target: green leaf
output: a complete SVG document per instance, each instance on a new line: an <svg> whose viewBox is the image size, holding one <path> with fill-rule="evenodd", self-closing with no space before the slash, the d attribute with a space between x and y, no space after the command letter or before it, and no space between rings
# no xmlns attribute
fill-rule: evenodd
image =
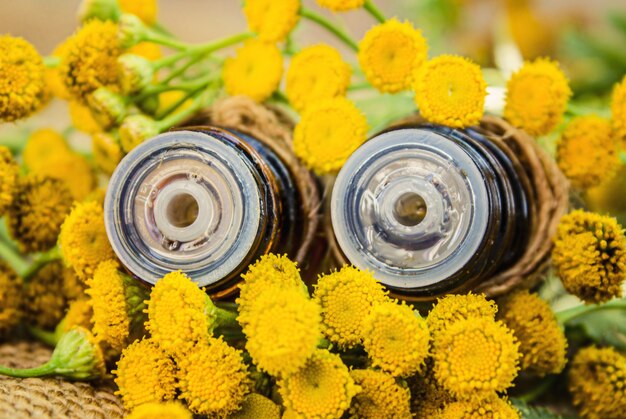
<svg viewBox="0 0 626 419"><path fill-rule="evenodd" d="M548 409L544 407L531 406L524 401L520 399L511 398L510 400L513 406L515 406L519 410L522 419L561 419L562 415L558 415L552 412Z"/></svg>
<svg viewBox="0 0 626 419"><path fill-rule="evenodd" d="M606 310L590 313L579 319L572 320L567 326L578 327L591 339L596 343L609 345L615 347L619 350L626 351L626 310L615 309L613 310Z"/></svg>

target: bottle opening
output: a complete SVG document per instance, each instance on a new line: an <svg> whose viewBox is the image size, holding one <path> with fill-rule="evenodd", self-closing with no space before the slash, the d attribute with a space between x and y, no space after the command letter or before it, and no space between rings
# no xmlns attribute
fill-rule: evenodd
<svg viewBox="0 0 626 419"><path fill-rule="evenodd" d="M199 208L197 200L190 194L186 193L181 193L174 196L167 205L166 213L168 222L175 227L182 228L188 227L196 221L198 217Z"/></svg>
<svg viewBox="0 0 626 419"><path fill-rule="evenodd" d="M414 192L410 192L404 194L397 199L394 208L394 215L397 221L401 224L408 227L416 226L422 222L426 216L427 212L427 207L426 202L422 196Z"/></svg>

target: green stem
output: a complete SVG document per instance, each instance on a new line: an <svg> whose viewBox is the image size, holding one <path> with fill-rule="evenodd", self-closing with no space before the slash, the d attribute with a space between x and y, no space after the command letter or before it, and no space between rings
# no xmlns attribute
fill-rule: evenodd
<svg viewBox="0 0 626 419"><path fill-rule="evenodd" d="M21 133L7 136L0 138L0 146L4 146L8 148L12 153L14 155L20 154L25 146L28 139L29 133L25 132L26 133Z"/></svg>
<svg viewBox="0 0 626 419"><path fill-rule="evenodd" d="M175 49L184 50L189 48L189 44L178 40L170 36L166 36L150 28L147 33L143 40L144 41L155 43L168 47Z"/></svg>
<svg viewBox="0 0 626 419"><path fill-rule="evenodd" d="M56 368L52 363L47 363L38 367L27 369L16 369L0 366L0 374L19 378L23 378L40 377L45 376L52 375L56 372Z"/></svg>
<svg viewBox="0 0 626 419"><path fill-rule="evenodd" d="M366 0L364 4L364 9L372 15L378 22L383 23L387 20L384 15L380 10L373 2L372 0Z"/></svg>
<svg viewBox="0 0 626 419"><path fill-rule="evenodd" d="M354 51L358 51L358 46L357 42L353 40L351 36L344 31L338 27L332 22L323 16L316 13L306 8L301 8L301 16L325 28L343 42Z"/></svg>
<svg viewBox="0 0 626 419"><path fill-rule="evenodd" d="M154 117L158 120L160 120L168 116L184 103L188 100L196 95L200 89L194 91L188 92L182 97L177 101L161 112Z"/></svg>
<svg viewBox="0 0 626 419"><path fill-rule="evenodd" d="M210 103L206 95L207 91L202 92L195 98L193 103L187 108L177 113L168 116L158 122L159 131L163 131L181 122L190 117L206 106Z"/></svg>
<svg viewBox="0 0 626 419"><path fill-rule="evenodd" d="M48 331L41 328L35 326L29 325L27 328L29 333L38 340L46 345L54 347L58 342L58 335L53 331Z"/></svg>
<svg viewBox="0 0 626 419"><path fill-rule="evenodd" d="M233 312L216 306L217 321L220 326L224 327L228 327L232 326L237 325L237 320L238 312Z"/></svg>
<svg viewBox="0 0 626 419"><path fill-rule="evenodd" d="M22 278L29 268L29 264L8 244L4 240L0 240L0 257L11 266L16 273Z"/></svg>
<svg viewBox="0 0 626 419"><path fill-rule="evenodd" d="M52 55L43 58L44 65L48 68L55 68L59 66L61 62L61 60L59 57Z"/></svg>
<svg viewBox="0 0 626 419"><path fill-rule="evenodd" d="M600 305L583 305L574 307L555 313L557 320L564 325L571 321L592 313L607 310L626 310L626 299L616 299Z"/></svg>
<svg viewBox="0 0 626 419"><path fill-rule="evenodd" d="M56 246L46 252L36 255L32 263L31 263L21 277L26 281L27 281L43 266L48 263L61 259L61 254L59 248Z"/></svg>
<svg viewBox="0 0 626 419"><path fill-rule="evenodd" d="M273 93L273 99L277 102L289 105L289 100L286 95L286 94L279 90L278 90Z"/></svg>
<svg viewBox="0 0 626 419"><path fill-rule="evenodd" d="M348 91L355 91L371 89L373 90L373 86L369 83L367 82L364 82L360 83L356 83L348 87Z"/></svg>
<svg viewBox="0 0 626 419"><path fill-rule="evenodd" d="M153 95L172 90L188 92L195 91L205 86L215 79L215 75L209 75L189 82L176 85L165 85L165 84L149 87L145 89L138 95L133 98L133 102L139 103Z"/></svg>

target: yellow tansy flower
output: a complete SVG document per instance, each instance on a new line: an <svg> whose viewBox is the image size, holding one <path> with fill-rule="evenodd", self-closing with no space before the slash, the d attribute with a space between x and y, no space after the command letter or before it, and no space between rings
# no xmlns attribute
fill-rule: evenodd
<svg viewBox="0 0 626 419"><path fill-rule="evenodd" d="M53 96L65 100L70 100L71 96L65 85L62 75L59 70L59 65L54 67L45 67L45 82L47 91ZM54 49L51 55L61 60L66 47L67 42L63 42Z"/></svg>
<svg viewBox="0 0 626 419"><path fill-rule="evenodd" d="M123 350L121 357L117 364L117 369L111 372L116 375L115 382L119 389L116 394L121 396L124 406L128 410L132 410L138 406L146 403L167 401L175 398L177 385L175 373L177 368L164 351L160 349L156 343L150 339L144 339L133 343Z"/></svg>
<svg viewBox="0 0 626 419"><path fill-rule="evenodd" d="M424 63L427 59L428 51L428 46L426 41L419 30L415 29L410 22L400 22L394 18L371 28L365 35L359 46L358 58L361 66L369 82L381 92L395 93L410 88L414 74Z"/></svg>
<svg viewBox="0 0 626 419"><path fill-rule="evenodd" d="M350 155L366 140L368 127L366 118L350 100L341 97L320 101L312 105L306 109L294 132L294 149L297 156L310 168L319 174L338 172Z"/></svg>
<svg viewBox="0 0 626 419"><path fill-rule="evenodd" d="M168 402L162 403L154 402L150 402L141 405L134 409L130 414L125 417L127 419L192 419L193 415L185 406L178 402Z"/></svg>
<svg viewBox="0 0 626 419"><path fill-rule="evenodd" d="M557 160L559 167L575 187L585 189L597 186L613 177L621 165L618 155L618 144L613 135L610 121L594 115L576 117L571 120L563 132L557 144Z"/></svg>
<svg viewBox="0 0 626 419"><path fill-rule="evenodd" d="M65 217L70 210L72 201L72 196L64 183L56 179L34 175L29 175L19 180L18 189L12 204L8 212L7 225L11 236L18 241L21 249L26 252L44 251L50 249L55 244Z"/></svg>
<svg viewBox="0 0 626 419"><path fill-rule="evenodd" d="M363 345L373 365L395 376L405 377L420 371L429 352L430 336L426 321L417 314L407 305L394 302L387 302L373 306L371 313L364 319Z"/></svg>
<svg viewBox="0 0 626 419"><path fill-rule="evenodd" d="M19 167L14 159L10 150L6 147L0 145L0 217L4 215L10 207L13 201L18 188L19 178Z"/></svg>
<svg viewBox="0 0 626 419"><path fill-rule="evenodd" d="M499 310L498 319L502 320L512 331L520 343L521 363L521 369L540 375L560 373L564 369L566 362L567 341L564 333L548 303L543 300L536 294L532 294L526 290L519 290L508 295L498 301Z"/></svg>
<svg viewBox="0 0 626 419"><path fill-rule="evenodd" d="M326 350L318 349L308 361L305 366L296 373L283 378L278 382L280 394L283 400L283 405L287 411L292 411L299 416L313 419L320 418L340 418L349 407L354 396L360 391L360 387L354 383L354 379L350 375L348 368L343 364L339 356L331 353Z"/></svg>
<svg viewBox="0 0 626 419"><path fill-rule="evenodd" d="M150 61L155 61L163 57L162 47L159 44L151 42L140 42L127 50L126 53L136 55L145 58Z"/></svg>
<svg viewBox="0 0 626 419"><path fill-rule="evenodd" d="M220 417L225 417L239 409L249 391L250 384L247 374L247 368L243 361L241 352L231 347L221 339L212 338L207 342L201 342L177 362L179 369L178 375L179 379L180 397L186 401L189 407L194 413Z"/></svg>
<svg viewBox="0 0 626 419"><path fill-rule="evenodd" d="M611 102L612 120L612 124L616 138L621 142L621 147L626 148L626 77L625 75L621 82L615 85L612 94Z"/></svg>
<svg viewBox="0 0 626 419"><path fill-rule="evenodd" d="M158 6L158 0L117 0L122 12L133 14L140 18L145 23L148 25L152 25L157 22Z"/></svg>
<svg viewBox="0 0 626 419"><path fill-rule="evenodd" d="M96 179L90 164L86 158L75 152L69 152L67 153L57 153L49 157L45 164L32 169L32 173L60 180L64 183L70 192L74 200L82 200L96 187Z"/></svg>
<svg viewBox="0 0 626 419"><path fill-rule="evenodd" d="M9 265L0 259L0 334L4 334L20 323L23 316L22 307L23 296L22 289L22 281Z"/></svg>
<svg viewBox="0 0 626 419"><path fill-rule="evenodd" d="M283 61L281 53L276 45L254 39L248 41L236 50L235 56L227 58L224 64L222 74L226 90L229 95L245 95L258 102L264 101L277 89L281 79L283 70Z"/></svg>
<svg viewBox="0 0 626 419"><path fill-rule="evenodd" d="M321 337L320 326L320 311L319 306L305 295L298 288L268 288L258 296L248 314L248 320L243 329L247 338L246 347L256 365L262 370L274 376L284 376L295 372L302 367L315 350Z"/></svg>
<svg viewBox="0 0 626 419"><path fill-rule="evenodd" d="M78 326L82 327L88 330L91 330L93 326L91 319L93 314L91 303L86 299L79 299L71 302L63 319L56 328L62 334Z"/></svg>
<svg viewBox="0 0 626 419"><path fill-rule="evenodd" d="M92 19L86 23L68 40L61 62L60 71L63 76L66 87L75 99L85 100L87 95L102 86L116 85L118 75L117 58L122 52L117 35L118 28L116 24L110 21L101 21L97 19Z"/></svg>
<svg viewBox="0 0 626 419"><path fill-rule="evenodd" d="M271 400L257 393L250 393L243 401L241 409L230 416L230 419L255 419L259 418L268 419L277 419L281 418L280 407Z"/></svg>
<svg viewBox="0 0 626 419"><path fill-rule="evenodd" d="M304 48L292 58L286 76L286 93L289 101L295 109L301 112L308 106L321 100L344 96L350 83L351 68L342 58L339 52L333 47L321 44Z"/></svg>
<svg viewBox="0 0 626 419"><path fill-rule="evenodd" d="M464 57L447 55L442 55L427 62L416 71L414 87L416 103L422 116L428 121L452 127L462 128L477 124L483 116L486 93L486 84L479 66Z"/></svg>
<svg viewBox="0 0 626 419"><path fill-rule="evenodd" d="M96 202L91 201L76 204L63 223L59 237L59 245L64 260L67 266L72 267L80 278L85 280L93 275L99 263L115 257L107 236L104 224L104 215L102 207Z"/></svg>
<svg viewBox="0 0 626 419"><path fill-rule="evenodd" d="M398 384L393 376L380 371L371 370L352 370L350 373L356 384L360 386L361 390L354 398L349 412L352 417L368 419L407 418L413 417L410 410L410 394L408 389Z"/></svg>
<svg viewBox="0 0 626 419"><path fill-rule="evenodd" d="M147 309L148 319L146 326L152 337L164 350L175 356L184 354L192 346L197 343L207 342L211 333L216 325L217 311L208 295L193 282L184 273L177 271L168 274L158 281L151 291Z"/></svg>
<svg viewBox="0 0 626 419"><path fill-rule="evenodd" d="M69 300L65 294L65 277L63 264L59 261L53 261L40 268L25 285L24 295L25 299L24 311L28 320L33 324L43 328L50 329L54 327L64 316Z"/></svg>
<svg viewBox="0 0 626 419"><path fill-rule="evenodd" d="M557 273L561 280L566 290L588 303L596 303L603 302L622 295L621 285L626 277L626 240L623 229L614 218L580 210L575 210L561 219L554 241L554 248L552 254L552 260Z"/></svg>
<svg viewBox="0 0 626 419"><path fill-rule="evenodd" d="M104 132L99 132L92 135L92 146L94 158L97 167L105 173L111 175L124 155L118 140L112 133Z"/></svg>
<svg viewBox="0 0 626 419"><path fill-rule="evenodd" d="M507 93L504 114L505 118L514 125L523 129L532 135L543 135L548 133L559 124L566 109L567 103L572 93L567 80L557 62L547 59L540 58L532 62L526 62L522 68L513 74L507 83Z"/></svg>
<svg viewBox="0 0 626 419"><path fill-rule="evenodd" d="M316 0L318 4L322 7L335 11L341 12L359 8L363 6L366 0Z"/></svg>
<svg viewBox="0 0 626 419"><path fill-rule="evenodd" d="M279 1L269 0L246 0L243 10L247 20L250 30L257 33L261 40L271 42L276 42L284 40L297 24L299 20L300 0L283 0Z"/></svg>
<svg viewBox="0 0 626 419"><path fill-rule="evenodd" d="M88 280L88 288L86 292L91 298L91 303L93 310L93 332L97 340L104 343L115 351L120 351L136 338L141 337L143 330L145 302L148 292L137 282L118 270L119 266L115 260L107 260L100 263L96 269L92 278Z"/></svg>
<svg viewBox="0 0 626 419"><path fill-rule="evenodd" d="M484 397L495 391L503 391L512 385L513 379L517 376L519 359L520 355L518 351L519 346L510 330L500 322L484 318L469 318L465 320L460 320L448 327L437 336L434 341L434 370L437 380L449 391L458 398Z"/></svg>
<svg viewBox="0 0 626 419"><path fill-rule="evenodd" d="M626 357L611 347L604 348L588 347L579 351L572 361L568 377L568 386L573 398L573 402L582 417L596 419L616 419L621 418L626 410Z"/></svg>
<svg viewBox="0 0 626 419"><path fill-rule="evenodd" d="M102 128L94 118L89 108L84 104L78 100L70 100L68 103L70 117L73 125L77 130L84 132L88 134L93 134L102 131Z"/></svg>
<svg viewBox="0 0 626 419"><path fill-rule="evenodd" d="M448 295L439 299L429 313L427 319L428 327L434 339L439 333L449 326L458 321L470 318L482 317L493 320L498 310L497 306L494 301L487 300L483 294L478 295L470 293L466 295Z"/></svg>
<svg viewBox="0 0 626 419"><path fill-rule="evenodd" d="M371 311L373 306L388 301L383 286L375 280L370 272L360 270L352 266L345 266L339 271L319 277L315 288L314 297L321 307L322 311L323 331L330 341L344 347L352 347L363 342L363 335L364 321Z"/></svg>
<svg viewBox="0 0 626 419"><path fill-rule="evenodd" d="M446 405L437 417L440 419L516 419L520 418L520 414L518 410L505 400L494 395L484 400L467 400L459 401Z"/></svg>
<svg viewBox="0 0 626 419"><path fill-rule="evenodd" d="M22 158L25 165L31 170L36 170L49 165L51 159L57 155L65 155L71 151L64 137L55 130L47 128L37 130L30 134L22 153Z"/></svg>
<svg viewBox="0 0 626 419"><path fill-rule="evenodd" d="M41 108L46 99L45 78L45 67L41 57L33 46L23 39L5 35L0 37L0 121L13 121L27 117Z"/></svg>

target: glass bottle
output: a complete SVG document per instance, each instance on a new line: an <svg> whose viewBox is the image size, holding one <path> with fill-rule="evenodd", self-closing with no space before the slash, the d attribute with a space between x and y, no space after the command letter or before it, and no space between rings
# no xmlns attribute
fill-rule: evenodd
<svg viewBox="0 0 626 419"><path fill-rule="evenodd" d="M377 135L359 148L348 160L341 170L334 184L330 207L335 238L343 258L361 269L368 269L394 294L408 300L429 300L442 294L467 290L481 280L511 265L522 255L529 239L529 225L533 216L528 206L533 198L528 176L510 150L470 129L464 131L433 125L420 125L395 128Z"/></svg>
<svg viewBox="0 0 626 419"><path fill-rule="evenodd" d="M128 154L117 167L110 180L105 201L105 225L113 249L124 266L136 277L152 285L169 271L182 270L214 297L225 297L234 294L241 272L261 255L271 252L293 256L301 247L307 224L302 208L302 198L294 181L294 175L273 149L255 138L233 130L213 127L196 127L167 132L144 142Z"/></svg>

